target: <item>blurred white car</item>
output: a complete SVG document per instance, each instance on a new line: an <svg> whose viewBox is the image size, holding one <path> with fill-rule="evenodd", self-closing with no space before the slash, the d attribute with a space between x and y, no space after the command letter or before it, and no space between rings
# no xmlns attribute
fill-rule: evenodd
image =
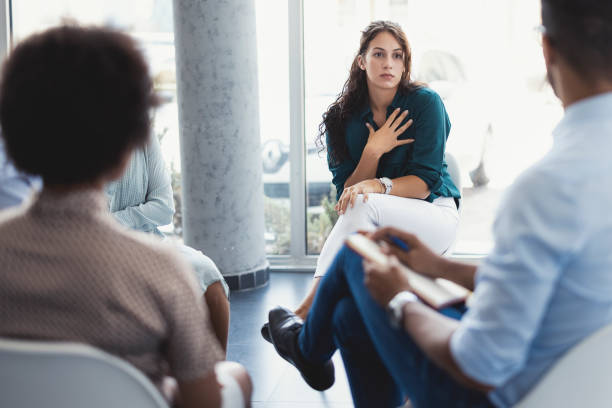
<svg viewBox="0 0 612 408"><path fill-rule="evenodd" d="M425 83L439 94L443 100L451 121L451 130L447 143L446 150L454 155L459 164L463 180L463 185L471 185L478 187L488 185L489 179L485 170L487 144L493 136L493 126L489 109L478 85L469 81L461 61L458 57L449 52L440 50L429 50L420 56L416 79Z"/></svg>

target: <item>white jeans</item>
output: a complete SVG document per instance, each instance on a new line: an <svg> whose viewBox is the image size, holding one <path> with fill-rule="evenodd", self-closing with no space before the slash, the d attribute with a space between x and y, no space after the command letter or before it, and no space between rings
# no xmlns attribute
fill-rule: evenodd
<svg viewBox="0 0 612 408"><path fill-rule="evenodd" d="M380 194L369 194L367 202L363 203L363 195L358 195L353 208L348 207L345 214L341 215L333 228L324 245L319 256L314 276L319 277L325 274L349 234L359 230L371 231L376 229L373 220L380 226L392 226L414 234L431 249L440 255L450 248L455 239L459 220L458 212L453 198L447 197L440 197L430 203L423 200Z"/></svg>

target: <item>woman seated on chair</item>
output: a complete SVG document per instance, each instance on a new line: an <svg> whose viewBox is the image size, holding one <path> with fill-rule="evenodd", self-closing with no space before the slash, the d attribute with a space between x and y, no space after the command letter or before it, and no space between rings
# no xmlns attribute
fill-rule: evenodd
<svg viewBox="0 0 612 408"><path fill-rule="evenodd" d="M326 138L329 166L338 195L337 211L340 216L321 250L316 269L312 288L295 313L303 319L308 312L319 284L319 278L323 276L348 235L358 230L372 230L377 226L394 226L416 234L439 255L450 247L455 238L458 222L456 201L460 196L447 171L444 159L445 145L450 129L450 122L441 98L432 90L411 80L411 50L405 34L399 25L386 21L377 21L370 24L362 34L359 49L351 67L349 76L340 95L323 116L319 140ZM269 338L265 324L261 331L265 338Z"/></svg>
<svg viewBox="0 0 612 408"><path fill-rule="evenodd" d="M127 227L156 235L163 239L165 235L157 227L171 223L174 212L174 202L170 176L165 164L157 138L153 136L144 147L135 150L126 170L121 178L108 184L105 189L109 202L110 211L117 221ZM201 252L183 244L176 243L174 246L192 267L194 271L210 313L211 324L222 347L226 351L229 326L229 287L213 261Z"/></svg>
<svg viewBox="0 0 612 408"><path fill-rule="evenodd" d="M110 29L61 26L30 37L17 45L4 64L0 86L0 122L8 155L18 170L42 177L44 188L30 204L0 213L0 336L15 338L87 343L126 360L146 374L161 389L168 375L177 380L182 407L219 407L230 391L248 401L251 392L248 374L240 365L223 362L223 350L210 326L207 308L190 268L172 248L151 237L122 228L108 212L103 186L121 176L135 149L143 148L149 139L151 111L157 104L148 67L138 46L129 36Z"/></svg>

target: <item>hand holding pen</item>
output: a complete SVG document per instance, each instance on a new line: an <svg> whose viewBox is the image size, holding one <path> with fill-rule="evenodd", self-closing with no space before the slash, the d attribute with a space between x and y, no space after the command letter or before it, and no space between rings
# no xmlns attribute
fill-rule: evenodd
<svg viewBox="0 0 612 408"><path fill-rule="evenodd" d="M385 237L387 239L393 244L404 251L408 252L410 249L408 245L403 241L396 236L390 234ZM379 229L380 226L376 220L371 220L374 226L375 226Z"/></svg>
<svg viewBox="0 0 612 408"><path fill-rule="evenodd" d="M388 235L384 238L386 238L394 245L403 250L407 252L410 251L410 247L403 241L394 235ZM373 225L377 228L380 228L380 226L376 220L371 220Z"/></svg>
<svg viewBox="0 0 612 408"><path fill-rule="evenodd" d="M387 246L383 249L387 254L394 255L398 258L400 262L417 272L433 278L438 277L441 266L446 261L442 257L434 253L413 234L398 229L393 227L386 226L368 234L368 237L374 241L384 241L392 244Z"/></svg>

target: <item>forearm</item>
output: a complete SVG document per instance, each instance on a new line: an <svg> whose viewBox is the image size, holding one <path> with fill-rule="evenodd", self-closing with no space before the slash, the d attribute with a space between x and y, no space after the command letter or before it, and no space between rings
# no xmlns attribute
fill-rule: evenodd
<svg viewBox="0 0 612 408"><path fill-rule="evenodd" d="M408 333L423 352L437 365L446 371L459 382L469 387L485 392L491 390L490 386L475 381L465 375L455 361L452 355L450 347L450 340L452 335L459 325L459 321L447 317L418 302L412 302L404 305L404 329Z"/></svg>
<svg viewBox="0 0 612 408"><path fill-rule="evenodd" d="M169 206L162 202L152 201L148 201L138 205L125 208L125 209L113 212L113 216L123 225L130 228L140 230L146 229L150 230L157 227L171 223L174 211Z"/></svg>
<svg viewBox="0 0 612 408"><path fill-rule="evenodd" d="M461 262L452 261L447 258L440 257L435 273L437 278L438 277L452 281L469 290L473 291L475 284L475 278L477 266Z"/></svg>
<svg viewBox="0 0 612 408"><path fill-rule="evenodd" d="M401 197L423 199L427 198L430 194L428 186L421 178L411 175L400 177L392 180L393 184L390 194Z"/></svg>
<svg viewBox="0 0 612 408"><path fill-rule="evenodd" d="M362 181L375 178L379 162L381 155L368 146L367 144L361 156L359 163L353 172L344 183L345 188L353 185Z"/></svg>

